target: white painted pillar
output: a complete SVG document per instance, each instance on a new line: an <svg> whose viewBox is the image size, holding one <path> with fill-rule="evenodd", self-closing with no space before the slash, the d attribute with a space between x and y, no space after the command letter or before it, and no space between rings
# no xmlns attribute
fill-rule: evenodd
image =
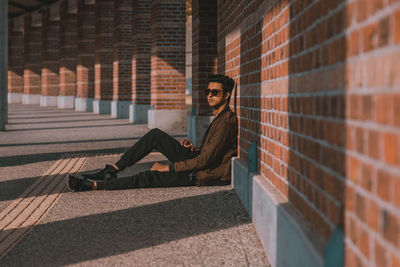
<svg viewBox="0 0 400 267"><path fill-rule="evenodd" d="M8 1L0 1L0 131L4 131L7 122L8 112L7 104L8 105L7 97L8 89L7 73L8 71Z"/></svg>

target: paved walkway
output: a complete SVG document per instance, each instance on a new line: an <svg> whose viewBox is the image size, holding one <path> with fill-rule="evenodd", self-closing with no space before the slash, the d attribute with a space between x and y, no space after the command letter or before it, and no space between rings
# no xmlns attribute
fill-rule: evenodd
<svg viewBox="0 0 400 267"><path fill-rule="evenodd" d="M50 266L73 265L96 266L101 265L182 266L268 266L268 262L254 228L231 187L200 187L166 188L69 193L65 187L65 176L70 173L92 170L103 167L105 163L115 162L123 152L149 130L146 125L132 125L125 119L118 119L87 113L44 107L14 104L9 106L9 124L6 132L0 132L0 266ZM118 175L125 176L147 169L156 161L165 161L160 153L152 153L136 165ZM170 132L174 137L181 138L186 133Z"/></svg>

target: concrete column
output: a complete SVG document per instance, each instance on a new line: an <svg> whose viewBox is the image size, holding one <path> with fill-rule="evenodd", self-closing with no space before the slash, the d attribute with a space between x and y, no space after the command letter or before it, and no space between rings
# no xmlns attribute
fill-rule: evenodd
<svg viewBox="0 0 400 267"><path fill-rule="evenodd" d="M209 124L213 118L211 110L208 105L204 92L208 85L208 77L210 74L217 73L217 1L213 0L193 0L192 4L193 16L193 23L192 27L193 31L193 46L192 55L193 59L192 66L193 75L192 82L192 112L188 120L188 138L197 146L201 145L202 138Z"/></svg>
<svg viewBox="0 0 400 267"><path fill-rule="evenodd" d="M22 97L24 89L24 37L23 30L24 20L23 16L22 16L9 20L8 38L8 103L22 103Z"/></svg>
<svg viewBox="0 0 400 267"><path fill-rule="evenodd" d="M24 36L25 34L24 43L24 85L23 104L40 104L41 92L41 63L42 59L41 48L41 39L42 35L41 31L42 21L42 16L37 10L36 12L32 12L25 16L24 27Z"/></svg>
<svg viewBox="0 0 400 267"><path fill-rule="evenodd" d="M185 102L185 90L186 86L185 73L185 38L186 6L184 0L153 0L151 21L152 25L151 76L151 108L148 113L148 124L149 128L160 128L166 130L172 129L177 130L186 130L187 113Z"/></svg>
<svg viewBox="0 0 400 267"><path fill-rule="evenodd" d="M132 71L132 16L133 0L114 0L114 39L113 47L114 51L113 74L113 101L111 107L111 116L117 118L129 118L129 106L131 102Z"/></svg>
<svg viewBox="0 0 400 267"><path fill-rule="evenodd" d="M40 106L58 106L59 84L59 22L60 18L59 13L59 2L43 9L42 10L42 68L41 85L42 83Z"/></svg>
<svg viewBox="0 0 400 267"><path fill-rule="evenodd" d="M150 107L150 89L151 67L151 12L152 0L135 0L133 10L133 20L132 24L133 29L132 36L133 49L132 66L132 102L129 111L129 121L138 124L143 124L148 122L148 111Z"/></svg>
<svg viewBox="0 0 400 267"><path fill-rule="evenodd" d="M59 72L60 78L60 92L58 98L58 108L74 108L76 92L76 76L77 54L77 4L76 0L62 0L60 3L60 68Z"/></svg>
<svg viewBox="0 0 400 267"><path fill-rule="evenodd" d="M111 114L111 102L113 94L113 27L114 5L114 1L104 0L96 0L95 5L95 23L96 27L95 32L96 36L95 51L95 98L93 102L93 112L99 114Z"/></svg>
<svg viewBox="0 0 400 267"><path fill-rule="evenodd" d="M8 54L8 1L0 1L0 130L4 132L7 121L8 114L7 103L7 95L8 91L7 86Z"/></svg>
<svg viewBox="0 0 400 267"><path fill-rule="evenodd" d="M78 0L78 6L77 37L77 43L78 47L77 52L77 96L75 100L75 109L79 111L93 112L94 82L94 61L95 37L94 0Z"/></svg>

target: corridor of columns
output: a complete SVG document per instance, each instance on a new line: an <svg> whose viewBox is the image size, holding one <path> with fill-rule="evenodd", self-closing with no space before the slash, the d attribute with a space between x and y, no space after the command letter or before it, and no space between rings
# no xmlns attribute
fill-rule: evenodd
<svg viewBox="0 0 400 267"><path fill-rule="evenodd" d="M400 266L400 74L400 2L395 0L48 0L0 0L0 266L45 265L167 265L309 267L320 266ZM198 147L213 116L204 94L210 73L232 76L236 85L229 105L238 118L238 155L231 160L231 185L218 187L167 188L75 193L65 190L66 174L97 169L115 160L151 128L160 128L177 139L187 137ZM123 172L122 176L148 170L155 161L168 162L160 153L153 152L135 167Z"/></svg>

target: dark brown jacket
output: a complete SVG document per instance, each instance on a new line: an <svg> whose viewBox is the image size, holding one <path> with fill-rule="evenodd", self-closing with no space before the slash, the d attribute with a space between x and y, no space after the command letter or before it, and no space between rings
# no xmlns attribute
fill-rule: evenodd
<svg viewBox="0 0 400 267"><path fill-rule="evenodd" d="M197 185L205 185L207 181L214 180L229 181L231 178L230 170L231 162L231 158L237 154L237 143L238 125L236 115L228 108L226 108L211 122L204 136L200 150L200 154L194 158L174 163L174 168L176 172L191 171L197 171Z"/></svg>

